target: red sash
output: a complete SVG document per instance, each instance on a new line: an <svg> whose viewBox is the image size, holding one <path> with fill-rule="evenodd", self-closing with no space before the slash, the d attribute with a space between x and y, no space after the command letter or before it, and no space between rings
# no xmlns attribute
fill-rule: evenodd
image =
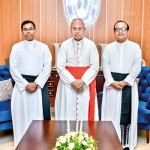
<svg viewBox="0 0 150 150"><path fill-rule="evenodd" d="M96 81L95 79L89 84L89 88L90 98L88 112L88 120L90 121L94 121L95 111L95 93L96 85ZM75 79L81 79L81 78L89 67L90 66L82 67L78 67L66 66L66 69L73 75Z"/></svg>

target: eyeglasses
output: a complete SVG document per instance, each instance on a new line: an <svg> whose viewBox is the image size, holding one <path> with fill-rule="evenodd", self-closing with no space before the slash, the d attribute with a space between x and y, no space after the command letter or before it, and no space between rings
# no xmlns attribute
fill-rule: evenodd
<svg viewBox="0 0 150 150"><path fill-rule="evenodd" d="M72 30L75 31L79 31L79 32L83 30L85 28L78 27L80 28L73 27Z"/></svg>
<svg viewBox="0 0 150 150"><path fill-rule="evenodd" d="M115 30L113 31L118 32L124 32L128 29L124 27L121 28L115 28Z"/></svg>
<svg viewBox="0 0 150 150"><path fill-rule="evenodd" d="M31 28L23 28L22 31L29 32L27 31L32 31L36 28L29 27Z"/></svg>

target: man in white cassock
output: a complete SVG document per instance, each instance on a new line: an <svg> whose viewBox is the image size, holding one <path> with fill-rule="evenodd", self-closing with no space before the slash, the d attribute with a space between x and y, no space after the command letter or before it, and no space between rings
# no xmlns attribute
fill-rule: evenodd
<svg viewBox="0 0 150 150"><path fill-rule="evenodd" d="M85 28L84 23L81 19L74 19L71 24L70 30L71 32L72 38L69 39L63 42L59 50L58 49L57 66L57 71L60 77L59 83L58 84L55 102L55 114L56 120L98 120L98 109L96 91L96 85L95 78L98 72L99 68L99 57L97 49L95 43L88 39L84 37Z"/></svg>
<svg viewBox="0 0 150 150"><path fill-rule="evenodd" d="M135 43L128 40L128 35L129 25L125 22L120 20L115 23L114 28L114 33L116 41L112 43L107 45L104 50L103 57L103 69L105 80L103 92L102 105L102 113L101 117L102 121L112 121L115 127L120 140L123 146L124 150L133 150L136 145L137 141L137 124L138 102L138 94L137 85L135 80L139 73L141 69L141 51L139 45Z"/></svg>
<svg viewBox="0 0 150 150"><path fill-rule="evenodd" d="M52 59L50 51L47 45L38 41L35 40L35 34L36 28L35 23L29 20L25 20L21 25L21 28L23 36L25 40L18 43L13 46L11 51L10 58L10 71L15 83L12 95L11 107L12 111L12 116L14 136L14 139L15 149L32 121L33 120L44 120L42 119L49 120L50 118L50 109L48 89L46 82L50 74L51 70L51 61Z"/></svg>

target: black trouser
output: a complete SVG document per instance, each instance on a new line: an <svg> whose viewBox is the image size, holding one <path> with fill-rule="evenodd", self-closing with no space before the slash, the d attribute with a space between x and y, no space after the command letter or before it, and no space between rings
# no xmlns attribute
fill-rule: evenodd
<svg viewBox="0 0 150 150"><path fill-rule="evenodd" d="M122 94L121 107L120 125L121 129L121 136L122 140L121 140L124 145L127 143L128 143L129 131L130 126L131 122L131 104L132 106L131 99L131 87L126 85L122 90ZM114 80L117 81L121 81L125 79L128 74L124 74L116 73L113 72L111 73Z"/></svg>
<svg viewBox="0 0 150 150"><path fill-rule="evenodd" d="M43 88L42 91L42 97L43 111L44 120L50 120L51 119L50 112L50 100L49 96L48 87L47 83L46 83ZM22 75L24 79L25 78L30 84L30 82L34 82L37 77L37 76L26 75Z"/></svg>

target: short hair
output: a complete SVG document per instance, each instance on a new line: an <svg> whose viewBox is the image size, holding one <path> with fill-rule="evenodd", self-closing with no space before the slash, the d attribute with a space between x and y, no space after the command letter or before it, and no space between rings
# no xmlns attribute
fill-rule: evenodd
<svg viewBox="0 0 150 150"><path fill-rule="evenodd" d="M36 29L35 23L33 21L29 20L26 20L22 22L21 26L21 30L23 30L23 26L26 24L31 23L34 27Z"/></svg>
<svg viewBox="0 0 150 150"><path fill-rule="evenodd" d="M85 27L84 21L80 18L76 18L72 20L71 23L70 28L71 28L74 21L77 20L79 20L83 23L84 29Z"/></svg>
<svg viewBox="0 0 150 150"><path fill-rule="evenodd" d="M117 23L122 22L126 24L127 26L127 30L129 30L129 26L126 22L122 20L118 20L114 25L114 30L115 32L115 27Z"/></svg>

